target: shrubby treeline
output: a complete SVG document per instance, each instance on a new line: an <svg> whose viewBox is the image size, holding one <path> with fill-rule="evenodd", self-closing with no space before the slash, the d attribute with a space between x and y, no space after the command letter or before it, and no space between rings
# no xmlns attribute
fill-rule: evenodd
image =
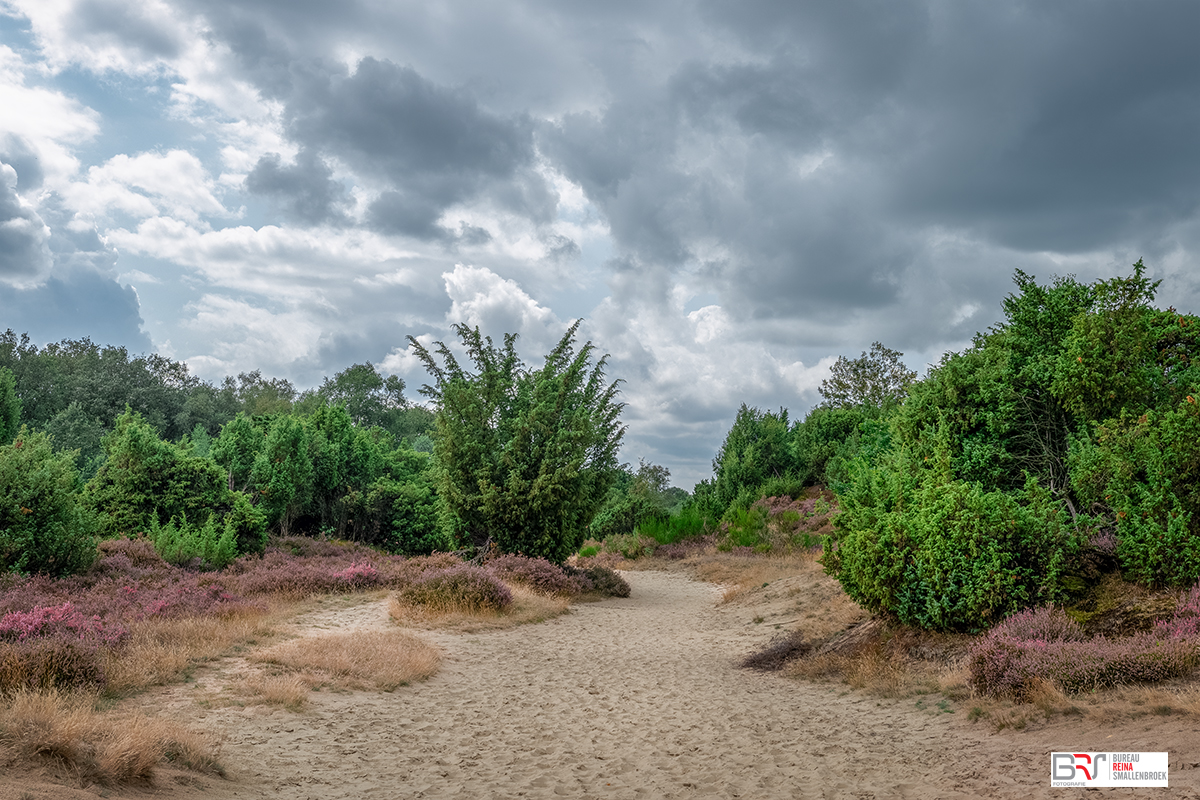
<svg viewBox="0 0 1200 800"><path fill-rule="evenodd" d="M408 554L448 549L435 503L431 451L432 412L406 402L402 380L382 377L371 364L351 366L310 392L297 393L288 382L246 372L217 387L190 376L185 365L158 356L130 357L123 348L99 347L87 340L67 341L39 349L10 331L0 338L0 563L1 569L64 575L86 567L95 556L96 537L147 536L168 561L222 567L241 554L261 552L269 530L338 536Z"/></svg>
<svg viewBox="0 0 1200 800"><path fill-rule="evenodd" d="M38 348L8 332L1 351L0 394L0 476L6 518L0 532L0 569L59 574L80 570L96 552L96 539L146 536L169 563L221 568L243 554L263 552L268 532L346 539L409 555L451 550L489 553L492 548L560 563L577 551L597 512L629 474L615 459L622 436L618 382L605 381L606 358L595 359L591 343L575 346L576 322L536 370L518 358L513 334L498 348L476 328L455 327L475 371L463 367L449 348L438 342L435 356L413 340L435 383L422 389L435 403L435 412L413 406L405 400L403 380L382 377L371 364L355 365L299 396L287 381L264 379L257 371L226 379L220 387L191 378L185 366L156 356L131 358L121 348L100 348L85 340ZM665 469L643 464L627 517L633 522L658 508L667 493ZM132 387L118 411L122 381Z"/></svg>
<svg viewBox="0 0 1200 800"><path fill-rule="evenodd" d="M218 385L191 375L186 364L158 355L132 355L123 347L97 345L89 339L65 340L40 348L10 329L0 335L0 409L12 409L6 401L5 370L9 375L12 396L18 401L17 423L11 424L0 411L0 442L8 443L20 424L51 433L58 450L80 450L79 465L90 478L102 454L101 439L128 408L138 413L162 438L176 443L186 436L200 438L217 436L222 426L241 413L250 416L310 413L323 404L344 405L356 425L381 427L398 439L404 438L429 451L429 440L415 441L432 429L432 411L405 401L403 380L395 376L383 377L370 362L354 365L324 380L319 387L301 392L286 379L264 377L258 370L224 378Z"/></svg>
<svg viewBox="0 0 1200 800"><path fill-rule="evenodd" d="M1128 579L1153 586L1187 586L1200 580L1200 317L1153 306L1157 286L1139 260L1131 275L1084 284L1068 276L1043 285L1022 271L1015 274L1016 291L1003 300L1004 321L976 336L967 350L948 354L920 380L901 365L898 354L877 343L858 359L841 358L821 390L825 401L800 421L790 422L787 414L742 407L714 463L714 478L697 486L692 503L735 528L762 496L798 495L806 487L821 484L834 491L841 509L825 545L824 564L852 597L869 609L892 613L905 622L935 629L980 629L1019 609L1065 599L1082 591L1111 563Z"/></svg>

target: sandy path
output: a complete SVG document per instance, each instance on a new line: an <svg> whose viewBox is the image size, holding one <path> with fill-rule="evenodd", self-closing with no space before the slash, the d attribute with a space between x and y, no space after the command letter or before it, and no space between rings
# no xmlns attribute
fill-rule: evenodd
<svg viewBox="0 0 1200 800"><path fill-rule="evenodd" d="M1164 796L1196 798L1200 737L1194 726L1168 722L1105 739L1111 732L1053 731L999 736L956 715L918 711L910 701L881 701L831 686L804 684L736 669L733 662L764 636L730 607L714 608L717 590L676 573L629 573L634 597L579 606L567 617L507 631L460 635L430 634L448 653L442 671L430 681L390 693L318 693L307 712L219 709L199 713L205 726L227 729L223 759L237 780L208 782L205 796L314 798L491 797L665 798L703 796L760 798L1048 796L1048 752L1051 747L1106 747L1118 741L1133 750L1171 749L1172 789ZM313 630L348 622L347 611L359 625L384 625L383 605L374 604L345 611L322 612L302 621Z"/></svg>

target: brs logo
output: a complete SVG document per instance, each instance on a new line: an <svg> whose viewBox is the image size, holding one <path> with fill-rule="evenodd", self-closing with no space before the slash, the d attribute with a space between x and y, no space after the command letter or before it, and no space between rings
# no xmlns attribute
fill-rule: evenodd
<svg viewBox="0 0 1200 800"><path fill-rule="evenodd" d="M1091 754L1083 753L1052 753L1052 780L1059 781L1085 780L1090 781L1095 780L1099 774L1100 762L1107 761L1108 755L1104 753Z"/></svg>

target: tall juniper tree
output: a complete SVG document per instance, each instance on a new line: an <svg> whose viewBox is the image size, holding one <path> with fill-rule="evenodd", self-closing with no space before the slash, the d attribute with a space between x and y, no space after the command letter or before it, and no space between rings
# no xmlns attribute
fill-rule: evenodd
<svg viewBox="0 0 1200 800"><path fill-rule="evenodd" d="M438 469L438 496L458 546L481 546L492 540L500 549L561 562L580 547L587 528L614 479L618 448L625 431L618 418L624 405L616 400L619 381L607 383L604 372L607 356L592 361L594 346L589 342L575 350L576 321L547 356L541 369L529 369L515 352L516 334L506 334L501 347L475 329L459 324L454 327L476 371L464 369L447 346L439 341L433 354L410 336L409 341L435 381L421 390L437 404L435 454Z"/></svg>

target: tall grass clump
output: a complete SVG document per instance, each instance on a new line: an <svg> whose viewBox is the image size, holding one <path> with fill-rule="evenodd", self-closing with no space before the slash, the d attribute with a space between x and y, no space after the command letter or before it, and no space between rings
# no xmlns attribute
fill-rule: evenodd
<svg viewBox="0 0 1200 800"><path fill-rule="evenodd" d="M17 690L0 701L0 747L16 758L31 760L49 758L67 767L85 781L109 786L127 784L151 784L155 776L155 768L164 761L196 771L220 774L224 772L217 760L217 748L204 738L175 723L139 715L120 718L97 712L94 695L53 690L37 691Z"/></svg>
<svg viewBox="0 0 1200 800"><path fill-rule="evenodd" d="M255 660L278 665L299 671L320 673L339 682L348 682L352 685L368 683L386 691L435 675L440 663L440 652L417 636L405 631L360 631L301 638L275 646L255 656Z"/></svg>

